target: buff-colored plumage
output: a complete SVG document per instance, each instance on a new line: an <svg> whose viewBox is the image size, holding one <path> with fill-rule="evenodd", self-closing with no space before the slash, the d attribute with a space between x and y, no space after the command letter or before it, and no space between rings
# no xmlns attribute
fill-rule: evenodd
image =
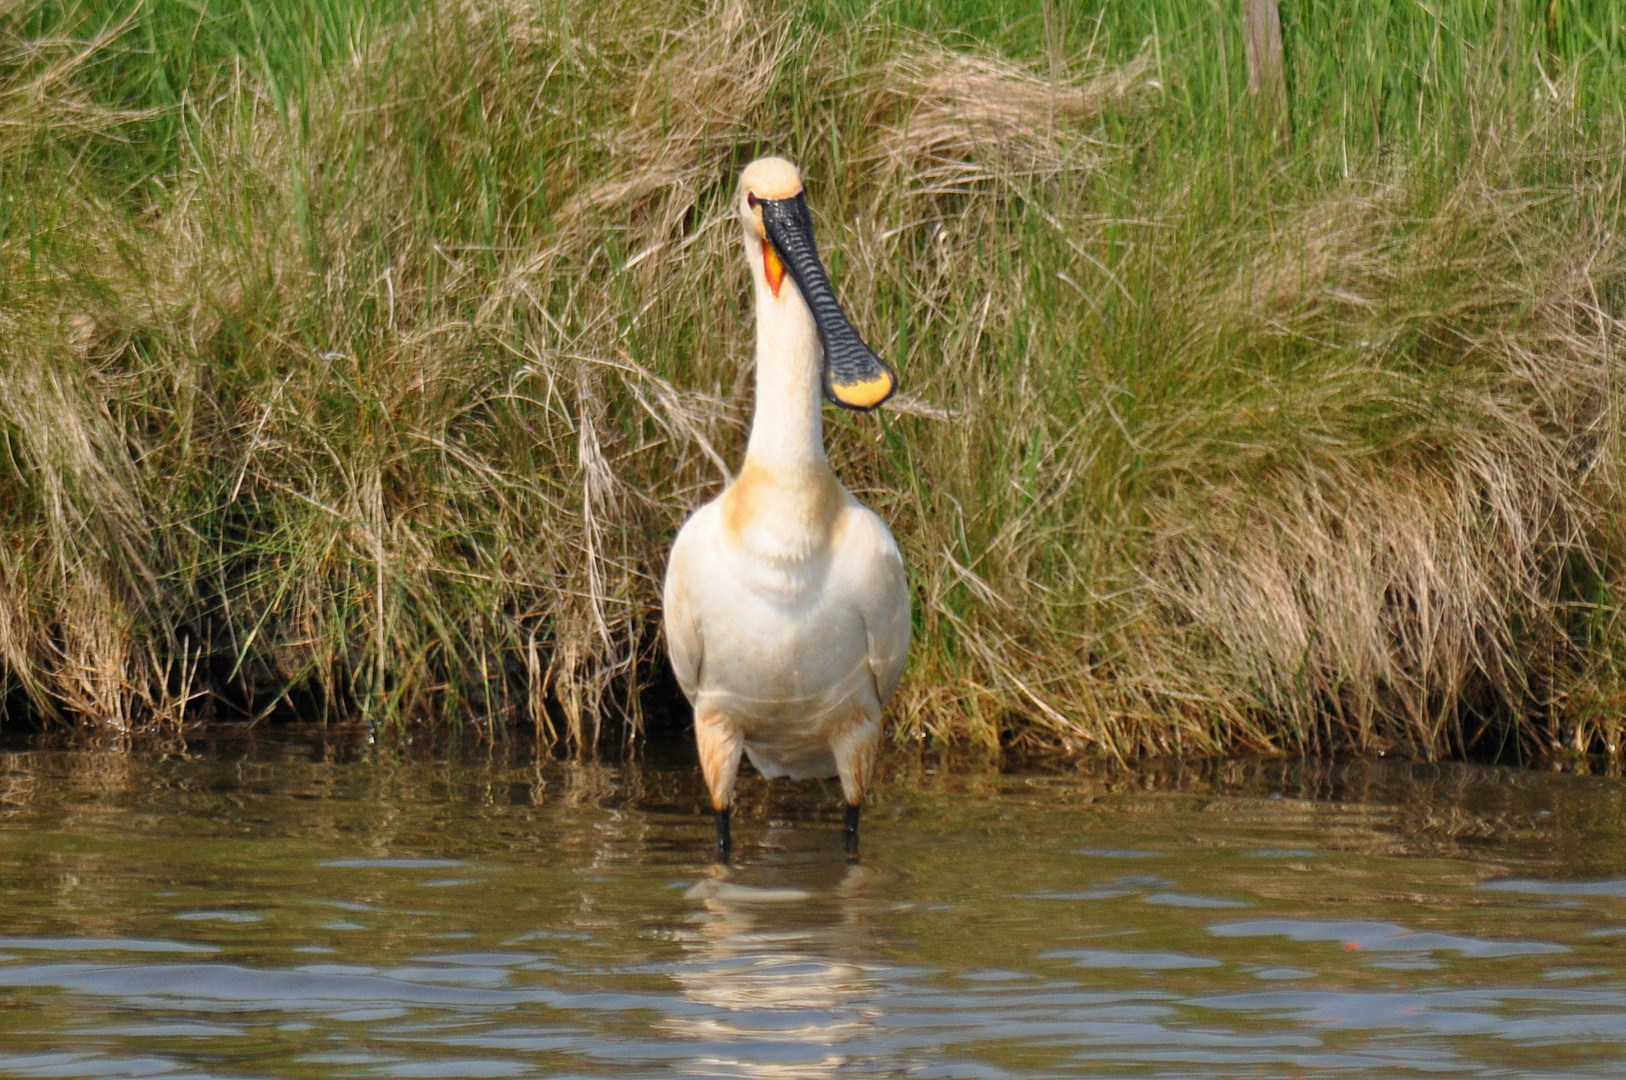
<svg viewBox="0 0 1626 1080"><path fill-rule="evenodd" d="M910 624L908 591L901 557L887 524L844 489L826 461L822 439L820 346L817 327L792 278L776 265L754 200L792 198L801 191L800 177L790 163L772 158L753 162L742 175L739 211L756 293L756 406L745 462L734 483L685 522L673 546L665 586L665 627L674 671L693 708L703 771L716 809L729 807L742 751L765 776L811 777L840 775L849 806L861 802L879 747L882 709L898 686L908 649Z"/></svg>

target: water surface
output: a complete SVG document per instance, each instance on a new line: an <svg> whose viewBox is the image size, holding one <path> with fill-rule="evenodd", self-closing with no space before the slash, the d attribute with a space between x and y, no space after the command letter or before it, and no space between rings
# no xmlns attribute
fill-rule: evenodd
<svg viewBox="0 0 1626 1080"><path fill-rule="evenodd" d="M1376 1076L1615 1077L1626 1074L1626 793L1619 779L1463 766L1246 762L1164 765L1139 771L957 772L897 755L866 816L861 862L841 854L836 784L744 784L732 867L712 866L702 791L687 752L619 765L526 764L507 751L460 763L372 760L368 751L299 735L229 743L174 761L80 752L26 751L0 756L0 1075L22 1077L377 1077L672 1076L1145 1077Z"/></svg>

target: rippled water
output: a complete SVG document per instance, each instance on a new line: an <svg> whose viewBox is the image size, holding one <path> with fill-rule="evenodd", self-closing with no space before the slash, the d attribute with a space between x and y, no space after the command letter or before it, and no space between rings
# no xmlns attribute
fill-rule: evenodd
<svg viewBox="0 0 1626 1080"><path fill-rule="evenodd" d="M687 754L617 766L369 762L362 750L285 736L272 743L223 743L196 760L143 761L110 754L29 751L0 756L0 1075L24 1077L382 1077L639 1076L1190 1077L1452 1075L1541 1077L1626 1076L1626 809L1619 779L1456 766L1248 763L1168 766L1132 773L1002 775L897 761L866 815L862 862L842 856L836 785L745 784L731 869L709 864L710 822Z"/></svg>

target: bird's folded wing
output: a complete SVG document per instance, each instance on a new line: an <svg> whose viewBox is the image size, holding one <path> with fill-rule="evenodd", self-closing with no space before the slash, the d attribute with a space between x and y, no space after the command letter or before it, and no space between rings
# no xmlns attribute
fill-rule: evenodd
<svg viewBox="0 0 1626 1080"><path fill-rule="evenodd" d="M687 577L692 567L685 556L681 533L671 553L664 589L663 602L663 628L667 639L669 655L676 678L686 697L692 702L698 690L703 652L703 642L688 599L689 594Z"/></svg>
<svg viewBox="0 0 1626 1080"><path fill-rule="evenodd" d="M911 628L909 591L902 558L890 530L882 519L864 507L859 513L862 524L856 529L855 547L865 551L867 556L859 560L864 568L862 586L858 591L859 603L868 637L868 659L880 703L883 707L890 700L900 681L908 655Z"/></svg>

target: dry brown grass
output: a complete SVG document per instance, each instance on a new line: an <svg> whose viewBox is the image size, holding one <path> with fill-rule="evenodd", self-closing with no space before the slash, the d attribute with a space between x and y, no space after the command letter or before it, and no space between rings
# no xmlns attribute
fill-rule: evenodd
<svg viewBox="0 0 1626 1080"><path fill-rule="evenodd" d="M1090 62L1088 73L1063 80L1043 78L1028 68L1006 60L954 51L924 41L914 43L880 73L871 122L878 135L873 155L882 182L876 186L878 199L900 189L911 198L957 196L993 185L1052 180L1065 172L1087 170L1098 163L1102 147L1079 126L1109 110L1126 111L1146 102L1159 87L1153 76L1153 59L1148 52L1121 66Z"/></svg>
<svg viewBox="0 0 1626 1080"><path fill-rule="evenodd" d="M1469 748L1510 707L1538 726L1547 718L1554 689L1553 654L1567 650L1575 600L1562 573L1568 561L1596 559L1594 544L1609 537L1621 428L1619 320L1597 304L1598 283L1619 277L1622 254L1602 219L1572 236L1557 236L1522 279L1508 263L1522 255L1499 237L1469 249L1438 243L1441 235L1497 223L1519 226L1524 195L1500 191L1499 177L1469 174L1438 217L1413 223L1372 197L1311 209L1286 228L1275 258L1300 266L1297 298L1284 297L1279 270L1266 277L1271 302L1252 307L1262 333L1294 331L1268 316L1284 312L1302 327L1336 320L1373 334L1353 344L1351 360L1285 402L1306 435L1319 435L1305 421L1346 411L1364 395L1391 399L1418 414L1395 450L1372 461L1353 457L1333 440L1303 448L1299 460L1210 482L1194 515L1186 492L1158 507L1147 580L1168 622L1195 646L1189 654L1244 671L1263 708L1290 722L1309 746ZM1430 371L1386 371L1362 353L1382 353L1382 332L1432 276L1464 273L1464 255L1490 273L1462 289L1453 308L1429 312L1414 349L1447 349L1456 376L1448 383Z"/></svg>
<svg viewBox="0 0 1626 1080"><path fill-rule="evenodd" d="M729 173L740 143L751 138L791 46L788 12L765 10L744 0L718 0L689 25L671 35L661 34L657 52L625 76L628 85L617 89L615 109L619 123L603 136L608 155L603 176L567 202L560 216L563 223L602 223L605 214L626 225L626 248L642 263L679 236L704 187Z"/></svg>
<svg viewBox="0 0 1626 1080"><path fill-rule="evenodd" d="M848 483L894 522L911 568L920 632L894 723L898 734L1106 754L1395 747L1430 755L1497 741L1619 746L1619 462L1620 200L1607 178L1621 134L1519 97L1449 131L1464 153L1366 158L1346 181L1226 143L1228 158L1153 139L1178 119L1149 52L1104 50L1051 73L868 23L814 34L791 8L529 5L463 0L362 35L344 62L317 66L290 105L252 64L210 69L158 179L122 188L82 161L119 161L116 140L153 111L109 106L85 64L127 44L76 30L0 47L0 155L51 190L56 217L31 247L0 233L0 437L0 664L35 707L119 732L308 710L390 723L527 724L582 751L638 727L638 691L660 658L658 584L672 531L730 475L750 413L750 328L729 205L738 166L761 151L800 157L835 277L858 325L902 369L909 398L881 417L831 416L831 452Z"/></svg>

